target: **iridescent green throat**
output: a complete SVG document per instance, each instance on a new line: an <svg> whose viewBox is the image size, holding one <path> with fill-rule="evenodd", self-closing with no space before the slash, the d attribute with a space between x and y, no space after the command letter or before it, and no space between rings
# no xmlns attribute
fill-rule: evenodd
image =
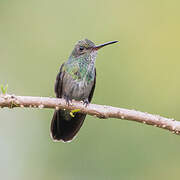
<svg viewBox="0 0 180 180"><path fill-rule="evenodd" d="M70 56L69 60L65 63L64 67L64 71L65 71L71 75L73 79L79 82L81 81L85 81L85 82L89 83L94 80L95 74L94 67L95 69L95 59L96 54L94 55L88 54L86 54L78 57Z"/></svg>

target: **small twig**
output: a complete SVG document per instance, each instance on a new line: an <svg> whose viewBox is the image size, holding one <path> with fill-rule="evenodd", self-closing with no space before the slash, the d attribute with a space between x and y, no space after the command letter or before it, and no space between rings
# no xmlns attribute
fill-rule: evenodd
<svg viewBox="0 0 180 180"><path fill-rule="evenodd" d="M53 108L57 110L60 109L66 109L71 111L73 110L77 110L82 113L88 114L93 116L106 119L109 118L113 118L124 119L146 124L168 130L176 134L180 134L180 122L173 119L166 118L158 115L154 115L134 110L130 110L126 109L103 105L89 104L87 107L83 105L83 103L76 101L73 100L69 107L64 99L55 98L43 97L20 96L18 96L5 94L1 94L0 97L0 106L1 108L6 107L12 108L17 107L38 108L40 109L45 108Z"/></svg>
<svg viewBox="0 0 180 180"><path fill-rule="evenodd" d="M4 96L7 92L8 84L5 85L5 86L2 84L0 85L2 94L4 94Z"/></svg>

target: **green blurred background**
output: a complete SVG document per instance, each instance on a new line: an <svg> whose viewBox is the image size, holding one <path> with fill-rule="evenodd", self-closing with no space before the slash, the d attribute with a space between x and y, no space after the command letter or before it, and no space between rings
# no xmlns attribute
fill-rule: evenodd
<svg viewBox="0 0 180 180"><path fill-rule="evenodd" d="M180 1L174 0L154 0L150 1L136 0L110 0L89 1L83 0L70 1L60 0L33 0L29 1L23 0L0 0L0 84L9 84L8 92L19 95L46 96L54 96L54 86L55 78L60 66L69 56L75 43L80 39L87 38L98 44L117 39L121 42L105 48L99 52L96 63L97 71L97 83L93 103L110 105L155 113L168 117L180 119L180 84L179 79L180 73L179 69L180 65L180 10ZM88 180L95 179L100 180L109 179L137 180L168 179L179 180L180 164L180 137L163 130L137 123L113 119L103 120L88 116L76 139L70 143L54 143L49 136L49 127L53 112L53 109L4 109L0 110L0 179L12 180L47 180L51 179L74 180Z"/></svg>

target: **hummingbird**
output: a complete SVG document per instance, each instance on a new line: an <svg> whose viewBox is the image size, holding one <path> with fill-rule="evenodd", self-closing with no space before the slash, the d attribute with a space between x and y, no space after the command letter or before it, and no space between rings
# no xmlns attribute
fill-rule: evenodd
<svg viewBox="0 0 180 180"><path fill-rule="evenodd" d="M55 93L57 98L64 98L69 106L70 101L74 100L81 101L87 106L91 102L93 95L96 83L96 73L95 62L98 50L108 45L119 42L117 41L113 41L102 44L96 46L91 40L85 39L77 42L71 54L66 62L61 65L60 70L56 78L55 87ZM58 109L60 110L55 110L51 123L50 132L51 130L51 136L53 140L58 141L68 142L73 139L80 129L85 119L86 115L79 112L74 113L74 117L70 114L70 110Z"/></svg>

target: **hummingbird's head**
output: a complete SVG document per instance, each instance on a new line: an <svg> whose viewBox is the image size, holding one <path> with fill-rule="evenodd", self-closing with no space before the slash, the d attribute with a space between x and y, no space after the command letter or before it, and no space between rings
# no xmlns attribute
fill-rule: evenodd
<svg viewBox="0 0 180 180"><path fill-rule="evenodd" d="M82 40L78 41L76 45L75 46L74 50L73 50L72 54L74 57L78 57L83 55L87 55L90 54L93 48L94 46L95 48L95 44L91 41L87 39Z"/></svg>
<svg viewBox="0 0 180 180"><path fill-rule="evenodd" d="M107 45L112 44L117 42L119 41L113 41L99 45L96 46L93 42L87 39L82 40L78 41L71 55L72 56L76 58L81 57L86 57L91 55L95 55L96 56L98 50L103 47Z"/></svg>

